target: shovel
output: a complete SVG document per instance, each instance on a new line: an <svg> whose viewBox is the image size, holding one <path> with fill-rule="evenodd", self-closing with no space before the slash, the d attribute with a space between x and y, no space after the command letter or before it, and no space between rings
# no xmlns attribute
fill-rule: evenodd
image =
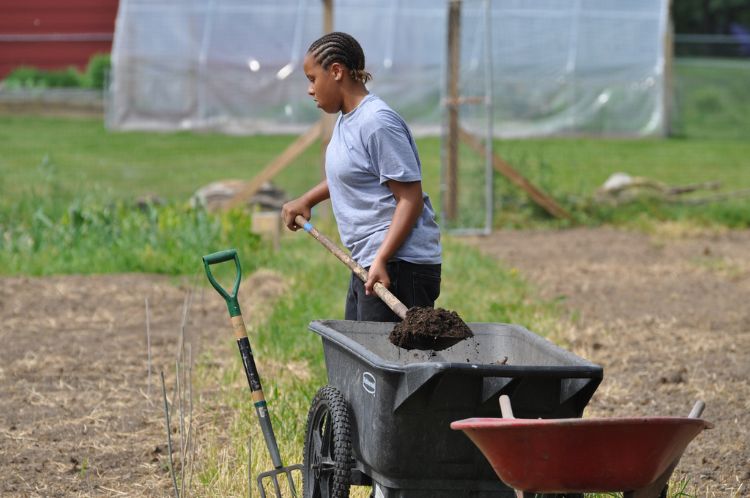
<svg viewBox="0 0 750 498"><path fill-rule="evenodd" d="M202 258L207 276L211 284L225 300L228 308L232 327L234 331L251 391L252 398L267 447L275 469L261 473L257 477L261 498L266 498L264 480L270 481L277 497L282 498L279 480L279 475L285 475L290 489L294 497L297 497L292 471L302 471L302 464L283 466L264 396L259 375L257 370L242 316L237 296L241 278L241 269L239 259L235 249L227 250L207 255ZM235 261L236 275L231 295L214 279L209 266L231 260Z"/></svg>
<svg viewBox="0 0 750 498"><path fill-rule="evenodd" d="M414 328L408 336L408 344L396 344L407 349L415 349L439 351L450 347L472 335L471 331L456 314L442 309L418 308L407 309L405 305L380 282L376 282L373 287L375 293L390 309L406 323ZM357 277L366 283L368 276L368 272L328 238L317 230L310 222L300 215L296 215L295 224L301 227L346 265ZM461 334L454 336L441 334L433 324L443 321L456 321L460 322ZM417 314L423 315L427 313L427 320L409 320L410 316L417 318Z"/></svg>

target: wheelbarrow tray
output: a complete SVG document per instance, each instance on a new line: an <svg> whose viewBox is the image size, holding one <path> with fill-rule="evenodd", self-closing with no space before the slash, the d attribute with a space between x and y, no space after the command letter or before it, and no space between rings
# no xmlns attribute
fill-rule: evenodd
<svg viewBox="0 0 750 498"><path fill-rule="evenodd" d="M442 351L407 351L390 344L388 336L395 323L326 320L312 322L309 329L321 336L329 384L340 392L348 403L351 414L351 447L355 470L388 488L405 490L405 496L453 497L512 496L510 488L498 481L496 474L481 453L465 436L450 429L451 421L473 417L496 417L501 415L497 400L500 394L509 394L518 416L553 418L579 417L602 379L602 368L561 348L520 326L494 323L469 323L475 336Z"/></svg>
<svg viewBox="0 0 750 498"><path fill-rule="evenodd" d="M480 449L502 481L518 490L545 493L622 491L636 490L647 487L663 474L668 467L680 457L691 440L711 424L702 419L682 417L642 417L628 418L559 419L555 420L496 418L473 418L452 422L451 429L463 431Z"/></svg>

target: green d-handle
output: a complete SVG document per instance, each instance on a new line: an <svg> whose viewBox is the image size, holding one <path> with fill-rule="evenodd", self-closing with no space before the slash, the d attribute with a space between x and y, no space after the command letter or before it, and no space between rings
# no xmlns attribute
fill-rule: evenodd
<svg viewBox="0 0 750 498"><path fill-rule="evenodd" d="M236 249L229 249L206 255L202 258L207 276L211 284L225 300L231 317L233 317L241 315L240 307L238 302L237 295L241 278L241 269L239 260ZM236 268L236 276L233 287L231 295L216 281L211 272L210 265L222 263L230 260L234 260Z"/></svg>

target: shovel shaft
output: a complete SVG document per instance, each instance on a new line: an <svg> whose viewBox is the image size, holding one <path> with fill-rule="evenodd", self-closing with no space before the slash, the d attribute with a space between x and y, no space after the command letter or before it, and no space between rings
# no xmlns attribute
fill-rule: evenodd
<svg viewBox="0 0 750 498"><path fill-rule="evenodd" d="M278 446L271 422L270 416L252 351L246 332L244 321L241 314L231 317L232 326L234 330L247 379L251 390L252 399L265 441L267 447L271 457L274 467L278 469L282 467L282 463Z"/></svg>
<svg viewBox="0 0 750 498"><path fill-rule="evenodd" d="M368 277L367 271L327 237L319 232L312 224L303 217L299 215L295 219L295 224L301 227L320 243L348 267L361 281L366 282ZM379 281L373 287L375 293L392 311L402 319L404 319L408 310L406 306Z"/></svg>

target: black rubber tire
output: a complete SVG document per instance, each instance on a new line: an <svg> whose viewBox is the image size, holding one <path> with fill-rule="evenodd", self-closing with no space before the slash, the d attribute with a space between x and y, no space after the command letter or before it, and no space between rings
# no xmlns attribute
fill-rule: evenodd
<svg viewBox="0 0 750 498"><path fill-rule="evenodd" d="M308 415L303 458L303 485L305 498L348 498L350 491L352 461L350 418L348 405L342 394L332 386L325 386L319 390L312 402Z"/></svg>
<svg viewBox="0 0 750 498"><path fill-rule="evenodd" d="M547 493L543 494L527 493L523 493L525 498L527 494L530 496L536 498L584 498L584 494L582 493L570 492L572 493L555 493L551 494Z"/></svg>

